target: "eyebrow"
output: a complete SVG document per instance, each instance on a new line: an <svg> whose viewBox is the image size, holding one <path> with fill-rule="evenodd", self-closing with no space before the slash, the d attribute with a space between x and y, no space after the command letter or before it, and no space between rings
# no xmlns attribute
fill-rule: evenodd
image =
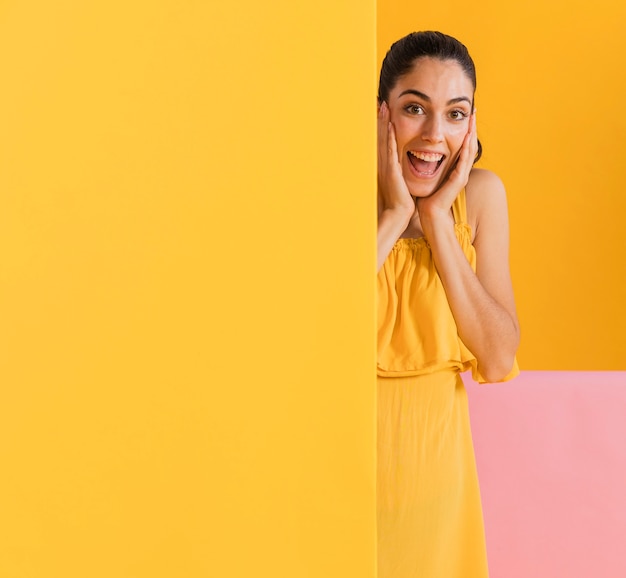
<svg viewBox="0 0 626 578"><path fill-rule="evenodd" d="M400 94L398 98L408 94L416 96L426 101L427 102L431 102L432 100L429 96L417 90L413 89L407 89ZM471 107L472 101L468 97L462 96L448 100L447 104L448 106L462 102L468 102Z"/></svg>

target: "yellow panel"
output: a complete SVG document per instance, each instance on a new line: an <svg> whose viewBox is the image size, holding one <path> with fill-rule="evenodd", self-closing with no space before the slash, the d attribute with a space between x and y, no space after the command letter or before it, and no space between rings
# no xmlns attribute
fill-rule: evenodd
<svg viewBox="0 0 626 578"><path fill-rule="evenodd" d="M624 304L626 268L623 222L626 211L624 147L626 120L619 107L619 95L626 93L624 66L626 39L622 29L626 18L626 3L616 0L598 0L591 9L588 3L532 0L522 4L485 0L472 4L451 0L443 7L437 4L418 6L406 0L389 0L378 5L379 62L392 41L415 29L438 29L458 37L467 45L477 65L478 79L477 105L479 135L486 151L480 165L501 174L509 193L512 271L522 330L520 364L524 369L597 370L626 370L626 308Z"/></svg>
<svg viewBox="0 0 626 578"><path fill-rule="evenodd" d="M59 0L6 2L0 6L0 268L0 376L4 394L0 410L0 513L0 576L25 578L258 577L375 576L374 446L374 342L375 10L373 2L216 2L156 0L138 2Z"/></svg>

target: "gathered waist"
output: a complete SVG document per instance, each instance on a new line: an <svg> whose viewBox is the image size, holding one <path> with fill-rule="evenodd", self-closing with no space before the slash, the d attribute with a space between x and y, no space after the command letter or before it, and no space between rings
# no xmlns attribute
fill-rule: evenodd
<svg viewBox="0 0 626 578"><path fill-rule="evenodd" d="M438 362L418 368L401 370L390 370L377 366L377 373L378 377L386 378L419 376L424 375L429 375L442 372L449 373L461 373L471 368L471 364L469 361L463 362L455 360L445 362Z"/></svg>

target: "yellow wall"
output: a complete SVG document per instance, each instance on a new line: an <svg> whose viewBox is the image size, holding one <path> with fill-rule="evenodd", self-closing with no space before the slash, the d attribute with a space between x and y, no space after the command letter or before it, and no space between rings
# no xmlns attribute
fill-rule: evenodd
<svg viewBox="0 0 626 578"><path fill-rule="evenodd" d="M479 135L486 151L480 165L499 172L508 189L511 221L512 269L522 329L520 363L525 369L596 370L626 370L626 309L625 300L626 268L624 224L626 213L626 165L624 161L626 122L620 103L626 88L624 61L626 57L626 4L619 0L601 0L593 3L532 0L523 4L486 0L470 3L454 0L442 4L416 4L407 0L386 0L378 4L378 49L380 62L392 41L413 30L438 29L456 36L467 45L477 65L478 83L477 103Z"/></svg>
<svg viewBox="0 0 626 578"><path fill-rule="evenodd" d="M0 374L0 576L14 578L335 577L374 576L374 348L375 26L374 2L216 2L156 0L134 2L61 0L0 3Z"/></svg>

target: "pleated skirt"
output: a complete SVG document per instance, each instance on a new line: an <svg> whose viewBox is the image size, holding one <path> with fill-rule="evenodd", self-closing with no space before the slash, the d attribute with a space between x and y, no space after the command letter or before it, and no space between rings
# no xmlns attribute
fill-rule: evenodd
<svg viewBox="0 0 626 578"><path fill-rule="evenodd" d="M488 578L488 571L481 503L470 426L467 395L461 378L456 369L427 375L396 378L378 377L377 516L378 554L378 578Z"/></svg>

